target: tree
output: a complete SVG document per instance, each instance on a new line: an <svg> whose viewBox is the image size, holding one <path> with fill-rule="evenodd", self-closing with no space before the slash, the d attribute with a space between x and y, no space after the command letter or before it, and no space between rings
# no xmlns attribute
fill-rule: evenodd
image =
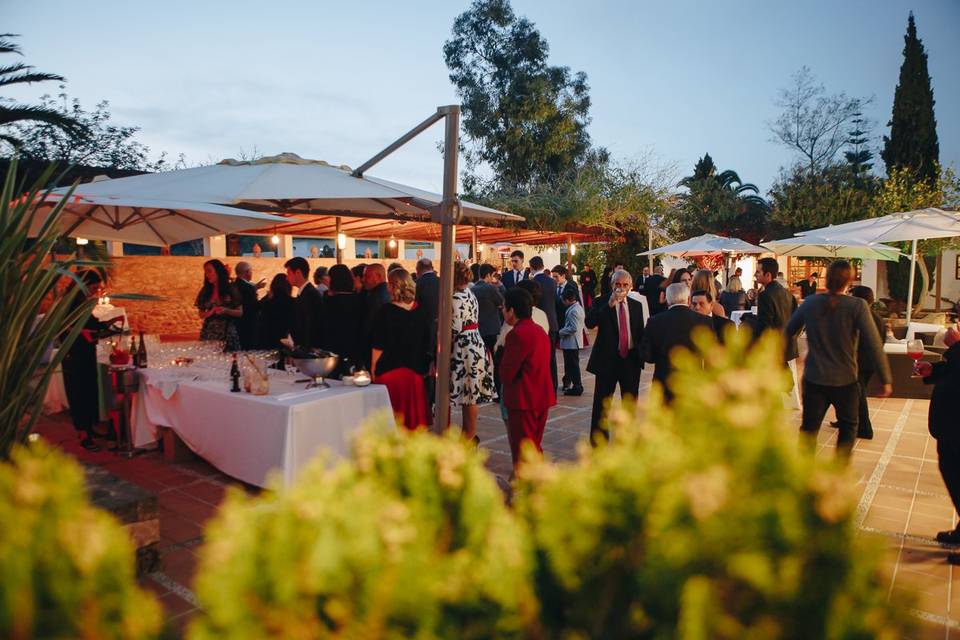
<svg viewBox="0 0 960 640"><path fill-rule="evenodd" d="M781 90L776 103L783 111L776 121L770 125L775 141L799 154L802 158L810 175L816 174L817 170L833 161L837 154L847 142L845 126L861 114L862 108L873 99L852 98L843 93L827 95L824 86L816 81L809 68L804 66L792 76L792 85Z"/></svg>
<svg viewBox="0 0 960 640"><path fill-rule="evenodd" d="M456 18L452 31L453 37L444 44L443 51L446 63L462 104L467 167L464 182L467 191L499 189L517 191L552 180L581 166L590 154L590 140L587 130L590 102L586 74L547 64L549 45L529 20L515 16L508 0L474 0L469 9ZM494 174L489 185L477 186L484 181L475 172L480 164L487 164ZM595 150L596 159L606 160L606 151Z"/></svg>
<svg viewBox="0 0 960 640"><path fill-rule="evenodd" d="M149 171L160 171L170 169L172 165L166 159L166 154L162 153L157 160L150 160L150 148L134 139L140 127L113 125L108 101L100 101L91 112L85 111L77 98L70 99L61 85L61 90L56 99L48 95L41 96L42 108L77 122L88 134L82 137L74 136L51 123L43 122L13 125L19 142L18 150L23 159L49 161L73 165L91 165L104 168ZM183 162L183 156L172 168L178 168Z"/></svg>
<svg viewBox="0 0 960 640"><path fill-rule="evenodd" d="M851 165L834 162L819 169L811 175L807 167L799 164L788 170L783 169L769 192L772 208L770 216L771 230L776 237L786 237L797 232L871 217L874 205L874 195L880 186L880 180L866 173L857 173Z"/></svg>
<svg viewBox="0 0 960 640"><path fill-rule="evenodd" d="M922 42L918 37L912 11L909 17L898 84L896 88L891 119L888 123L891 129L889 137L884 136L884 147L881 154L886 164L888 175L894 168L907 168L913 172L915 179L932 182L938 178L939 147L934 110L935 103L927 63L927 57Z"/></svg>
<svg viewBox="0 0 960 640"><path fill-rule="evenodd" d="M38 122L45 123L65 135L73 137L82 137L86 132L84 125L69 115L45 105L36 106L19 104L9 99L0 99L0 140L18 148L21 140L10 130L12 124L26 122ZM65 81L60 75L35 71L33 66L18 62L10 65L0 66L0 88L37 82L56 81ZM12 39L20 36L16 34L0 34L0 53L12 53L23 55L19 47Z"/></svg>
<svg viewBox="0 0 960 640"><path fill-rule="evenodd" d="M844 152L844 156L854 177L858 180L872 169L873 152L869 146L871 124L870 120L864 117L862 113L857 113L851 121L852 127L849 131L846 143L848 149Z"/></svg>
<svg viewBox="0 0 960 640"><path fill-rule="evenodd" d="M758 195L759 191L755 185L743 182L734 170L719 171L708 153L696 163L693 174L682 179L678 185L686 188L687 192L681 195L676 218L677 233L684 238L707 233L739 237L755 243L761 239L766 225L766 217L769 208L767 202Z"/></svg>

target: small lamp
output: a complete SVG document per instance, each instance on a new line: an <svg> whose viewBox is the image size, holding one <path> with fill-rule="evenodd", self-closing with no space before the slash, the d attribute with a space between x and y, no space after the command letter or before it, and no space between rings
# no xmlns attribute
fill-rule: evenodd
<svg viewBox="0 0 960 640"><path fill-rule="evenodd" d="M78 237L74 240L76 240L76 244L79 246L83 246L88 245L89 241L88 239L80 237Z"/></svg>
<svg viewBox="0 0 960 640"><path fill-rule="evenodd" d="M344 233L341 232L337 234L337 248L342 251L346 249L347 239Z"/></svg>

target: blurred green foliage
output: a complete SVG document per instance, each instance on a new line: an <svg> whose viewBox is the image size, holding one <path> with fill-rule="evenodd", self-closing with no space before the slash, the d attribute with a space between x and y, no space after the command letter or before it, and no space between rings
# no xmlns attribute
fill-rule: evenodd
<svg viewBox="0 0 960 640"><path fill-rule="evenodd" d="M723 349L707 334L698 337L704 360L685 351L675 355L677 396L670 411L661 403L659 389L653 389L642 416L615 405L608 414L615 442L595 451L584 445L577 463L561 467L531 459L524 470L516 508L533 538L542 627L550 638L899 638L910 626L903 607L887 601L887 579L882 573L882 546L857 535L855 478L832 462L818 461L798 449L796 429L789 428L781 398L787 386L777 338L767 337L752 352L742 336L732 333Z"/></svg>
<svg viewBox="0 0 960 640"><path fill-rule="evenodd" d="M424 432L398 432L389 418L377 428L370 427L355 441L352 459L328 470L321 458L291 488L251 499L234 490L207 533L196 590L204 612L190 629L190 638L468 638L519 637L536 626L536 600L531 591L530 556L521 524L508 512L491 475L484 468L482 455L454 436L439 438Z"/></svg>
<svg viewBox="0 0 960 640"><path fill-rule="evenodd" d="M132 639L157 637L160 627L159 607L151 597L136 586L134 574L134 550L128 535L113 517L89 504L82 470L72 459L39 443L16 447L9 462L0 464L0 625L0 637L17 640L32 638Z"/></svg>

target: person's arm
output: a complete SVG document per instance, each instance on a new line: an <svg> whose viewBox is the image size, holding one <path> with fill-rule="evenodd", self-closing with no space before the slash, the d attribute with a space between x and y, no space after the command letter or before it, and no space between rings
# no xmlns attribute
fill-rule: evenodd
<svg viewBox="0 0 960 640"><path fill-rule="evenodd" d="M595 301L590 310L586 315L585 320L586 327L590 329L596 328L602 321L602 315L608 307L607 299Z"/></svg>
<svg viewBox="0 0 960 640"><path fill-rule="evenodd" d="M883 350L883 342L881 338L865 301L860 300L856 313L856 324L860 333L860 340L864 343L874 362L878 373L883 384L883 390L879 397L888 397L892 392L892 376L888 361Z"/></svg>
<svg viewBox="0 0 960 640"><path fill-rule="evenodd" d="M518 335L516 330L508 332L506 339L500 365L501 380L505 384L514 382L521 374L523 365L533 347L532 340L523 341Z"/></svg>
<svg viewBox="0 0 960 640"><path fill-rule="evenodd" d="M377 365L379 360L382 355L383 351L381 349L373 348L371 351L371 364L370 373L372 382L376 382L376 377Z"/></svg>
<svg viewBox="0 0 960 640"><path fill-rule="evenodd" d="M655 348L651 339L649 327L646 327L641 338L641 346L640 350L643 361L655 364L656 358Z"/></svg>
<svg viewBox="0 0 960 640"><path fill-rule="evenodd" d="M577 334L576 321L572 313L567 313L565 316L565 320L564 324L558 331L560 337L565 337Z"/></svg>
<svg viewBox="0 0 960 640"><path fill-rule="evenodd" d="M763 291L758 294L757 299L757 324L761 331L765 330L775 325L776 319L776 311L772 296L769 292Z"/></svg>
<svg viewBox="0 0 960 640"><path fill-rule="evenodd" d="M243 305L236 307L229 307L221 306L213 308L213 313L219 315L223 315L235 318L241 318L243 315Z"/></svg>
<svg viewBox="0 0 960 640"><path fill-rule="evenodd" d="M807 305L802 305L796 309L788 322L785 330L787 338L791 338L799 333L803 328L805 324L805 309ZM758 322L761 331L766 328L762 323ZM759 310L764 306L758 306L758 316L759 314ZM761 299L767 298L770 296L762 296Z"/></svg>

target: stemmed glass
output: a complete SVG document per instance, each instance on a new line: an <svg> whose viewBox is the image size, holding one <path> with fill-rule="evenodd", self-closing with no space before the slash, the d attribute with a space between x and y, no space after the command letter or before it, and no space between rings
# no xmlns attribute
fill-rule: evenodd
<svg viewBox="0 0 960 640"><path fill-rule="evenodd" d="M912 339L907 342L907 353L910 358L914 360L913 371L911 378L918 378L922 377L917 373L918 364L924 353L924 345L921 339Z"/></svg>

